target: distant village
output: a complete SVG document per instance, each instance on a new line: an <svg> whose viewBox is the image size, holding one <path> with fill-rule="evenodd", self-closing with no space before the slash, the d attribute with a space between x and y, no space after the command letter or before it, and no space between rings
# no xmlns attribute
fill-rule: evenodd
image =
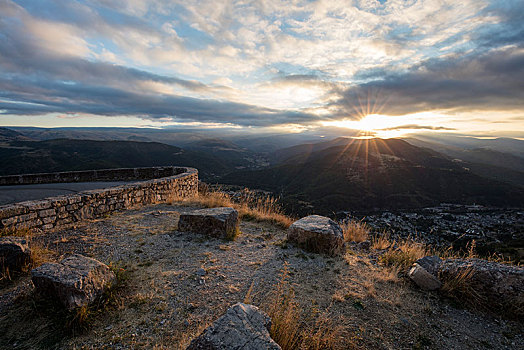
<svg viewBox="0 0 524 350"><path fill-rule="evenodd" d="M442 204L438 206L419 210L392 212L387 211L359 217L364 221L375 231L387 231L394 235L406 237L411 236L431 244L442 245L456 244L460 246L473 240L485 244L507 244L511 242L520 242L521 245L524 240L524 211L520 209L486 207L479 205Z"/></svg>

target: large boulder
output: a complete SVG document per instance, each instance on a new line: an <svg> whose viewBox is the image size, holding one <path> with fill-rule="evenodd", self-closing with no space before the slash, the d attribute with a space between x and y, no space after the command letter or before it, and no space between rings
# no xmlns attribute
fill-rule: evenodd
<svg viewBox="0 0 524 350"><path fill-rule="evenodd" d="M437 256L427 256L417 260L413 265L408 274L409 278L414 282L421 288L427 290L436 290L441 287L441 283L438 277L438 273L442 260Z"/></svg>
<svg viewBox="0 0 524 350"><path fill-rule="evenodd" d="M234 209L229 207L222 207L218 208L214 208L195 210L191 212L182 214L180 216L178 227L179 231L193 232L200 233L215 237L221 238L232 239L237 235L239 222L238 212Z"/></svg>
<svg viewBox="0 0 524 350"><path fill-rule="evenodd" d="M237 303L228 309L226 313L217 320L200 335L191 342L186 350L236 350L245 349L253 350L282 349L270 336L269 331L271 325L271 319L264 313L255 306L241 303Z"/></svg>
<svg viewBox="0 0 524 350"><path fill-rule="evenodd" d="M327 217L316 215L310 215L295 222L289 227L287 235L288 241L297 245L308 251L333 255L339 254L343 252L345 246L343 234L341 227L335 222Z"/></svg>
<svg viewBox="0 0 524 350"><path fill-rule="evenodd" d="M110 270L108 266L94 259L77 254L64 258L60 263L46 263L31 271L32 279L36 292L40 294L56 300L65 306L69 310L80 307L87 306L101 296L106 288L115 281L115 274Z"/></svg>
<svg viewBox="0 0 524 350"><path fill-rule="evenodd" d="M19 271L27 267L31 260L31 251L28 245L28 242L25 238L8 236L9 237L0 237L0 271L6 271L4 270L15 271Z"/></svg>
<svg viewBox="0 0 524 350"><path fill-rule="evenodd" d="M450 259L442 262L439 271L439 276L444 285L449 287L447 292L454 293L468 293L473 298L478 300L469 300L474 303L480 303L493 309L501 309L524 316L524 268L516 266L509 265L478 259Z"/></svg>

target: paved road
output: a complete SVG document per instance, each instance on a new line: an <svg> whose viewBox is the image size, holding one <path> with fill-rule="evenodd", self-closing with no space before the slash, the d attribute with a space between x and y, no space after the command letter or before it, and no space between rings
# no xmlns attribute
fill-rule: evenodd
<svg viewBox="0 0 524 350"><path fill-rule="evenodd" d="M80 183L57 183L49 184L27 185L5 186L0 186L0 205L2 205L29 200L36 200L60 195L76 193L86 190L106 188L121 185L130 182L84 182Z"/></svg>

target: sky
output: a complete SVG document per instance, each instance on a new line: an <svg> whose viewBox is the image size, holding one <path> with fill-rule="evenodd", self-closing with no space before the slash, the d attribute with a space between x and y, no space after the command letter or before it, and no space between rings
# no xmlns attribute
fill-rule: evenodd
<svg viewBox="0 0 524 350"><path fill-rule="evenodd" d="M419 132L452 133L482 137L524 137L524 0L341 0L329 1L111 0L32 0L22 1L0 0L0 125L53 127L72 126L125 126L171 128L222 128L296 133L311 130L356 130L366 135L393 137Z"/></svg>

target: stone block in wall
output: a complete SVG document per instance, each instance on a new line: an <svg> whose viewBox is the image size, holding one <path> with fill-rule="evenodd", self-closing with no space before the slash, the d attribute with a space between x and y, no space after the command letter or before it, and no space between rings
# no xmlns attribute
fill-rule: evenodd
<svg viewBox="0 0 524 350"><path fill-rule="evenodd" d="M41 210L38 212L38 216L42 218L51 216L55 216L56 214L56 213L55 209L44 209L46 210Z"/></svg>
<svg viewBox="0 0 524 350"><path fill-rule="evenodd" d="M15 224L19 221L19 216L13 216L15 217L5 218L7 219L2 219L2 224L4 227L8 227Z"/></svg>
<svg viewBox="0 0 524 350"><path fill-rule="evenodd" d="M19 216L19 221L28 221L36 219L38 217L36 212L33 212Z"/></svg>
<svg viewBox="0 0 524 350"><path fill-rule="evenodd" d="M48 217L42 218L42 222L45 224L49 224L55 222L56 220L56 216L52 216Z"/></svg>
<svg viewBox="0 0 524 350"><path fill-rule="evenodd" d="M75 195L68 197L68 203L71 204L77 203L81 202L81 197L78 195Z"/></svg>
<svg viewBox="0 0 524 350"><path fill-rule="evenodd" d="M24 206L22 206L18 204L13 204L15 205L8 205L0 207L0 219L2 219L13 218L11 217L22 215L28 212L28 208Z"/></svg>
<svg viewBox="0 0 524 350"><path fill-rule="evenodd" d="M52 204L47 200L40 200L38 201L26 201L18 203L20 205L24 206L28 208L28 210L41 210L51 208Z"/></svg>

